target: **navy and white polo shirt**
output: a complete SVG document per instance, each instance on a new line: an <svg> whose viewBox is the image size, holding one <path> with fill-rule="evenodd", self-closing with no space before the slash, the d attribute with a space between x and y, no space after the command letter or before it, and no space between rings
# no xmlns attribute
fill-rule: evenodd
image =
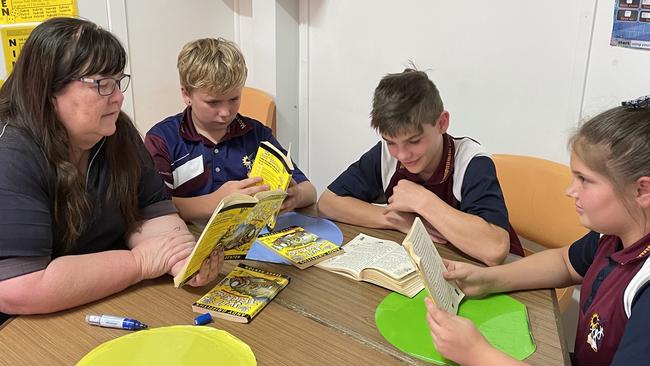
<svg viewBox="0 0 650 366"><path fill-rule="evenodd" d="M153 158L158 171L172 195L178 197L193 197L208 194L216 190L228 181L247 179L260 142L269 141L286 155L286 151L273 136L270 128L253 119L238 114L234 121L230 124L226 134L217 145L197 132L191 116L191 107L187 107L184 112L169 117L153 126L145 136L145 144ZM293 179L298 183L308 180L294 163Z"/></svg>
<svg viewBox="0 0 650 366"><path fill-rule="evenodd" d="M443 158L433 175L426 181L422 181L417 174L412 174L395 158L390 155L386 141L381 141L364 154L328 186L328 189L339 196L349 196L371 203L385 203L392 194L394 187L402 178L420 184L435 194L452 207L464 212L479 216L489 223L499 226L510 233L510 251L515 254L524 255L519 239L511 228L502 192L497 179L495 166L480 144L468 137L454 138L447 134L443 134Z"/></svg>
<svg viewBox="0 0 650 366"><path fill-rule="evenodd" d="M605 365L644 365L648 363L647 358L650 353L650 337L648 337L648 327L650 323L650 291L646 291L647 267L643 268L650 253L650 234L625 249L618 237L591 232L569 247L569 258L572 266L583 278L581 290L579 316L577 329L573 364L594 366ZM645 279L630 292L630 285L645 274ZM626 302L628 307L629 317L626 313Z"/></svg>

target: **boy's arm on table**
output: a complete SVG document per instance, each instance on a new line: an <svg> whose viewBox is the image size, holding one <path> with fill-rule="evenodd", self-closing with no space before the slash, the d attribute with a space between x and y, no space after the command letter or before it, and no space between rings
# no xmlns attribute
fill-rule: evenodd
<svg viewBox="0 0 650 366"><path fill-rule="evenodd" d="M503 263L508 253L510 244L508 232L499 226L489 223L479 216L463 212L452 207L421 185L405 180L400 180L394 189L393 194L389 199L388 209L392 211L403 211L417 213L449 241L461 251L489 265L497 265Z"/></svg>
<svg viewBox="0 0 650 366"><path fill-rule="evenodd" d="M416 215L406 212L388 212L385 207L372 204L350 196L338 196L327 188L321 195L318 202L318 210L321 215L338 221L355 225L372 228L389 229L397 230L405 233L409 231Z"/></svg>
<svg viewBox="0 0 650 366"><path fill-rule="evenodd" d="M422 205L415 210L419 214L446 238L450 242L460 250L490 266L503 263L509 251L510 244L509 233L504 229L496 225L489 223L479 216L463 212L452 207L431 192L421 198Z"/></svg>

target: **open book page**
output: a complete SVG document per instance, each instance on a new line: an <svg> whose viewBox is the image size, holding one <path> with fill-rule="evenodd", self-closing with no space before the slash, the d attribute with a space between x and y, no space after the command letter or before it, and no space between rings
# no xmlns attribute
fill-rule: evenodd
<svg viewBox="0 0 650 366"><path fill-rule="evenodd" d="M437 305L449 312L456 314L458 310L458 306L464 295L455 283L445 280L442 273L447 271L440 255L420 219L416 218L403 244L417 269L430 295Z"/></svg>
<svg viewBox="0 0 650 366"><path fill-rule="evenodd" d="M361 272L366 268L374 268L382 272L395 279L398 279L416 270L409 260L403 247L397 243L389 240L385 240L362 234L360 234L343 247L344 253L338 256L315 265L321 268L332 271L340 271L345 272L358 279L363 279Z"/></svg>
<svg viewBox="0 0 650 366"><path fill-rule="evenodd" d="M397 280L411 273L415 272L415 269L411 263L408 255L405 249L401 246L399 246L378 259L367 267L370 268L379 269L378 270Z"/></svg>

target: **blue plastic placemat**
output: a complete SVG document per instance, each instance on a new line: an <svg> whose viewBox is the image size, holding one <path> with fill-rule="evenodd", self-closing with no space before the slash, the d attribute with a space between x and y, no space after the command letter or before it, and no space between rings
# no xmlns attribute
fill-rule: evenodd
<svg viewBox="0 0 650 366"><path fill-rule="evenodd" d="M288 212L279 216L274 230L281 230L291 226L299 226L310 232L315 234L322 238L326 239L340 246L343 241L343 235L338 226L329 220L322 218L309 216L295 212ZM254 260L274 263L289 264L289 262L256 240L251 247L246 257L247 260ZM265 227L260 234L269 233Z"/></svg>

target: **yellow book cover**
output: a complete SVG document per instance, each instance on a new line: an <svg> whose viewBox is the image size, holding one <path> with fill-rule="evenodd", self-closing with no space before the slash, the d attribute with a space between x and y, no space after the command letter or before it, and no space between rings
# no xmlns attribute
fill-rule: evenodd
<svg viewBox="0 0 650 366"><path fill-rule="evenodd" d="M243 260L246 256L252 245L252 241L251 243L246 243L241 245L224 251L224 260ZM191 223L187 225L189 230L197 239L201 235L205 227L205 223L201 224L197 223Z"/></svg>
<svg viewBox="0 0 650 366"><path fill-rule="evenodd" d="M290 227L280 231L261 235L258 239L261 243L288 260L295 266L301 269L307 268L326 259L343 253L342 249L335 244L314 234L304 230L302 227Z"/></svg>
<svg viewBox="0 0 650 366"><path fill-rule="evenodd" d="M289 282L289 277L285 275L263 270L240 263L216 286L193 304L192 310L198 313L208 312L213 316L236 322L247 323L267 305Z"/></svg>
<svg viewBox="0 0 650 366"><path fill-rule="evenodd" d="M261 177L263 181L259 184L265 184L269 185L269 189L273 190L277 189L286 191L291 181L294 167L288 151L286 155L276 147L267 141L263 141L258 148L249 177ZM276 217L280 209L275 213L268 224L269 228L273 229L275 226Z"/></svg>
<svg viewBox="0 0 650 366"><path fill-rule="evenodd" d="M205 259L215 250L220 247L224 247L227 252L236 248L242 250L250 246L269 219L278 210L286 196L286 192L278 190L260 192L253 196L235 193L225 197L217 207L200 235L192 252L179 272L174 278L175 287L180 287L194 276Z"/></svg>

